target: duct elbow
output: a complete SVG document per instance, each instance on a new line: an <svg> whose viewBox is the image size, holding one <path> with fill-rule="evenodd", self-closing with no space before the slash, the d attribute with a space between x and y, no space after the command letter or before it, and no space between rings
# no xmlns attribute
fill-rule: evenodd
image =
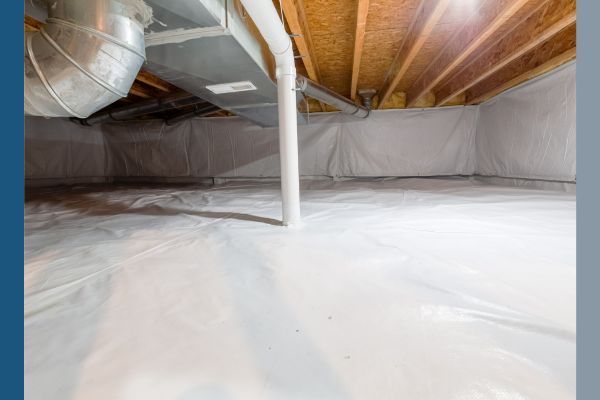
<svg viewBox="0 0 600 400"><path fill-rule="evenodd" d="M93 0L95 5L77 0L57 0L48 10L47 24L38 32L28 33L25 42L24 110L26 115L36 115L48 117L73 117L84 118L127 95L132 84L145 59L144 25L151 16L151 11L142 0Z"/></svg>

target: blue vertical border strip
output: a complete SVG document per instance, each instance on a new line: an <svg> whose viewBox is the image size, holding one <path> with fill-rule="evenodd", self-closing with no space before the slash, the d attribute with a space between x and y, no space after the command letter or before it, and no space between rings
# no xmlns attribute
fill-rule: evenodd
<svg viewBox="0 0 600 400"><path fill-rule="evenodd" d="M23 76L24 28L23 23L24 2L11 0L2 2L2 22L0 26L3 43L2 59L0 63L2 82L1 110L2 120L0 132L2 139L0 163L2 174L2 182L0 186L1 217L0 224L2 230L1 243L2 251L0 261L2 272L0 295L2 368L1 373L1 397L5 399L18 399L23 397L23 264L24 228L23 224L24 178Z"/></svg>
<svg viewBox="0 0 600 400"><path fill-rule="evenodd" d="M577 0L577 11L577 400L593 400L600 399L600 173L600 110L599 106L600 86L600 0Z"/></svg>

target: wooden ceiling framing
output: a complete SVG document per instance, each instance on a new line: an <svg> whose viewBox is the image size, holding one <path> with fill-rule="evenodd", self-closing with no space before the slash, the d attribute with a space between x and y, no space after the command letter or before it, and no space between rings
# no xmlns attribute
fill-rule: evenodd
<svg viewBox="0 0 600 400"><path fill-rule="evenodd" d="M359 103L360 89L374 89L377 93L372 103L376 109L478 104L508 89L560 66L576 57L576 0L273 0L276 7L282 9L287 29L292 36L298 72ZM185 93L178 88L142 69L137 76L127 98L121 100L114 105ZM40 30L42 23L25 15L25 31ZM310 111L330 111L334 109L312 100L307 104Z"/></svg>
<svg viewBox="0 0 600 400"><path fill-rule="evenodd" d="M352 100L356 100L358 80L362 55L366 25L366 21L368 13L369 4L369 0L358 0L355 35L353 59L352 70L351 89L350 96Z"/></svg>
<svg viewBox="0 0 600 400"><path fill-rule="evenodd" d="M576 0L281 0L285 16L292 33L300 33L302 37L294 37L300 57L297 61L299 69L306 69L310 77L341 94L358 101L357 92L363 89L375 89L378 94L374 100L375 108L426 107L465 104L478 104L512 87L553 69L576 57ZM311 70L315 70L319 73L311 76Z"/></svg>

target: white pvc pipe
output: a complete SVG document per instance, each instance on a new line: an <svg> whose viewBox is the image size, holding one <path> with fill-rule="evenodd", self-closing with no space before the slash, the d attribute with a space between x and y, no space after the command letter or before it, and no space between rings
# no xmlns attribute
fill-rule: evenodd
<svg viewBox="0 0 600 400"><path fill-rule="evenodd" d="M283 75L277 78L278 92L279 136L280 156L282 200L283 224L288 225L300 222L299 176L298 157L297 124L295 89L295 75Z"/></svg>
<svg viewBox="0 0 600 400"><path fill-rule="evenodd" d="M296 73L291 40L288 35L271 0L240 0L262 35L275 59L276 67L276 76L278 88L278 106L282 199L283 225L290 225L300 222L299 176L296 101L295 85Z"/></svg>

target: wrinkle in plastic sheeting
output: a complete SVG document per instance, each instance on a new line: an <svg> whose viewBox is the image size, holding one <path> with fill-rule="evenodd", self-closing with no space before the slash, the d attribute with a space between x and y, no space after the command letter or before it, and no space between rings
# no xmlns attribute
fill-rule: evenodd
<svg viewBox="0 0 600 400"><path fill-rule="evenodd" d="M117 400L268 399L525 399L570 400L575 398L575 195L563 192L483 184L473 179L451 178L443 179L368 179L342 181L306 181L302 183L304 227L281 235L279 185L275 183L241 182L215 186L120 186L41 189L31 194L25 206L25 386L27 399Z"/></svg>
<svg viewBox="0 0 600 400"><path fill-rule="evenodd" d="M336 113L312 115L311 124L298 126L300 175L306 176L351 177L465 175L475 174L513 178L552 180L574 182L576 173L575 152L576 140L575 117L575 66L574 62L540 79L504 93L479 106L442 108L425 110L414 109L374 111L367 120L357 121L351 117ZM89 128L77 126L64 120L28 118L26 125L26 175L28 179L87 177L214 177L279 177L278 133L276 128L261 128L241 118L216 118L192 119L170 127L159 121L112 124Z"/></svg>
<svg viewBox="0 0 600 400"><path fill-rule="evenodd" d="M477 167L476 172L482 175L491 175L516 178L539 179L565 181L576 181L576 63L571 63L539 79L502 94L479 106L479 120L476 137Z"/></svg>
<svg viewBox="0 0 600 400"><path fill-rule="evenodd" d="M31 190L25 205L24 337L25 389L27 400L68 399L74 400L321 399L524 399L569 400L575 399L575 196L572 183L575 179L575 64L501 95L478 107L455 107L430 110L394 110L373 112L366 122L338 114L312 115L311 124L299 127L300 168L303 176L362 177L358 179L303 180L301 205L305 226L282 233L279 183L243 181L221 185L77 186ZM65 120L26 119L25 175L29 180L84 183L115 177L219 178L278 177L279 168L277 129L261 129L240 118L189 120L171 127L157 121L82 127ZM469 175L476 173L490 177L430 179L370 179L374 176Z"/></svg>

